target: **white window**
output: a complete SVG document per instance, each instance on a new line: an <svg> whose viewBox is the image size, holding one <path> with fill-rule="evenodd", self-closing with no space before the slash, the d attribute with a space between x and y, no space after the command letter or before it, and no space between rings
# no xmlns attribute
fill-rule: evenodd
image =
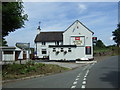
<svg viewBox="0 0 120 90"><path fill-rule="evenodd" d="M46 42L42 42L42 45L46 45Z"/></svg>
<svg viewBox="0 0 120 90"><path fill-rule="evenodd" d="M42 54L47 54L47 53L46 49L42 49Z"/></svg>
<svg viewBox="0 0 120 90"><path fill-rule="evenodd" d="M68 48L68 52L71 52L71 48Z"/></svg>
<svg viewBox="0 0 120 90"><path fill-rule="evenodd" d="M56 48L53 48L53 52L56 52Z"/></svg>
<svg viewBox="0 0 120 90"><path fill-rule="evenodd" d="M83 36L71 36L71 45L84 46L85 44L85 37Z"/></svg>
<svg viewBox="0 0 120 90"><path fill-rule="evenodd" d="M55 45L59 45L59 41L57 41L56 40Z"/></svg>

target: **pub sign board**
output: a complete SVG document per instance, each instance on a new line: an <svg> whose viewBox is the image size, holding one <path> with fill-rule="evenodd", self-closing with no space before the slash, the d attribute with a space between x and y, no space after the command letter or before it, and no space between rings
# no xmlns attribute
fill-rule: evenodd
<svg viewBox="0 0 120 90"><path fill-rule="evenodd" d="M71 45L82 46L84 46L85 42L85 37L83 36L71 36Z"/></svg>

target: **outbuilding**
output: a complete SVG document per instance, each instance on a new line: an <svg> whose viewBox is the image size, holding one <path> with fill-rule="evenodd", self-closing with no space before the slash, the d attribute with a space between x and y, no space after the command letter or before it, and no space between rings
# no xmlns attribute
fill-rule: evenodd
<svg viewBox="0 0 120 90"><path fill-rule="evenodd" d="M2 61L14 61L21 60L25 60L30 58L31 60L33 57L33 53L32 55L31 49L29 54L28 50L17 48L19 47L0 47L1 53L1 57Z"/></svg>
<svg viewBox="0 0 120 90"><path fill-rule="evenodd" d="M1 48L1 52L2 56L0 57L2 57L2 61L15 61L15 49L17 48L13 47L1 47L0 50Z"/></svg>

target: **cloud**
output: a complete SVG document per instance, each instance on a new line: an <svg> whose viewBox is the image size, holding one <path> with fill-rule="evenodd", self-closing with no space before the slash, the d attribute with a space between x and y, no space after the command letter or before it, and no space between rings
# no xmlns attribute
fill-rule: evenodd
<svg viewBox="0 0 120 90"><path fill-rule="evenodd" d="M48 2L26 2L24 4L25 13L27 13L29 17L29 21L27 22L26 23L25 28L21 29L23 30L17 30L13 33L10 33L8 37L6 37L8 44L13 46L16 42L30 42L33 47L34 45L34 41L37 31L38 22L41 21L41 27L42 31L57 31L65 30L70 25L77 19L79 20L86 26L94 32L95 32L95 35L101 39L103 39L104 42L108 44L112 43L112 41L110 40L112 29L113 31L117 20L116 15L115 17L117 11L117 7L116 3L88 3L78 2L74 3L68 2ZM106 34L108 35L105 35ZM25 38L22 38L23 37Z"/></svg>
<svg viewBox="0 0 120 90"><path fill-rule="evenodd" d="M110 39L111 40L113 41L113 36L111 36Z"/></svg>
<svg viewBox="0 0 120 90"><path fill-rule="evenodd" d="M80 10L82 12L87 9L87 6L83 4L78 4L78 7Z"/></svg>

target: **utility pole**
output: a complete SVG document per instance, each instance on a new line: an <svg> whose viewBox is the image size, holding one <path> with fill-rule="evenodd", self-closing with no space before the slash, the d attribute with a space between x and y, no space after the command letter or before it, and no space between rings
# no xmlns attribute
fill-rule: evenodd
<svg viewBox="0 0 120 90"><path fill-rule="evenodd" d="M30 43L28 43L28 60L30 60Z"/></svg>

